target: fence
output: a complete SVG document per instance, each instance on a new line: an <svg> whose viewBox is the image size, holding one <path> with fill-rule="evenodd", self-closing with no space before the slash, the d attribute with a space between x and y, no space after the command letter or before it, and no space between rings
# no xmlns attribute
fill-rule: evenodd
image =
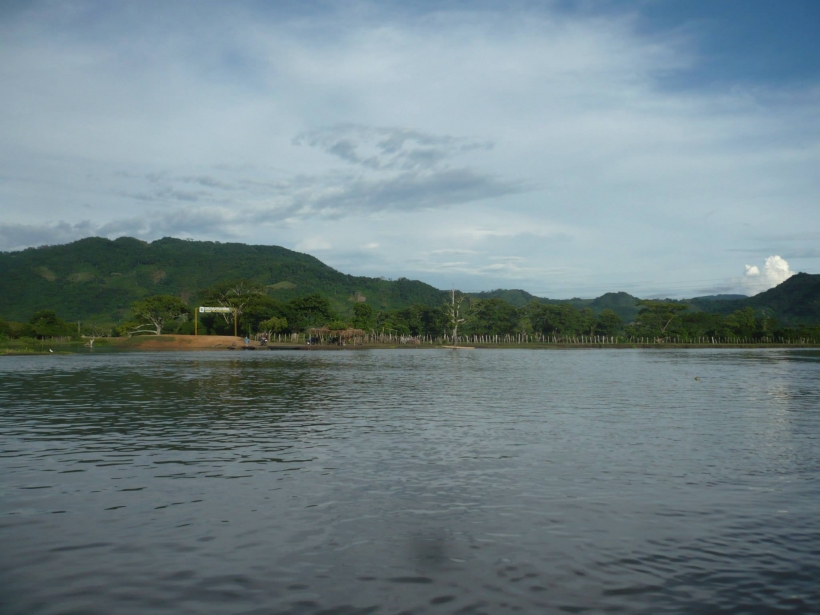
<svg viewBox="0 0 820 615"><path fill-rule="evenodd" d="M739 336L702 336L682 338L677 336L663 337L579 335L570 336L531 334L494 335L438 336L425 335L415 336L386 333L368 333L352 336L343 341L325 336L310 337L306 334L275 334L270 342L281 343L320 345L401 345L432 346L466 344L485 346L550 346L664 346L668 345L681 346L754 346L775 345L779 346L800 345L820 345L820 338L812 336L806 337L768 337L755 338Z"/></svg>

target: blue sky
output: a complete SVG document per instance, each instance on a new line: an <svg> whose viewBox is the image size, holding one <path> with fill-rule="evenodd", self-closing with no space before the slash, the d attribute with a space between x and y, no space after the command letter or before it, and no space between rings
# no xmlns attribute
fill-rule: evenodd
<svg viewBox="0 0 820 615"><path fill-rule="evenodd" d="M820 253L820 43L814 33L820 21L819 2L613 0L596 2L247 2L243 3L85 2L3 3L0 19L0 251L65 242L92 235L189 238L279 245L310 253L345 273L421 279L444 289L520 288L548 297L595 296L620 289L642 296L688 296L721 292L759 293L798 271L818 272Z"/></svg>

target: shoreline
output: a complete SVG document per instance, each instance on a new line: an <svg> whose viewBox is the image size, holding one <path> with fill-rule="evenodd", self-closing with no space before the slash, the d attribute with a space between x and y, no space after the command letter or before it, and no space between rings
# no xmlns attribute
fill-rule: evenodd
<svg viewBox="0 0 820 615"><path fill-rule="evenodd" d="M130 352L173 351L199 352L204 351L255 352L280 351L348 351L387 349L463 350L505 349L512 350L534 349L541 350L578 350L601 349L621 350L708 349L820 349L820 344L802 343L787 344L779 343L720 344L686 343L559 343L484 344L471 342L469 346L455 346L451 344L418 344L378 343L339 345L308 344L276 342L262 346L257 342L251 342L246 348L244 338L227 336L161 335L157 336L140 336L128 338L97 338L93 347L89 348L86 340L60 343L38 342L24 346L17 343L0 345L0 356L26 356L48 354L72 354L96 352L109 353Z"/></svg>

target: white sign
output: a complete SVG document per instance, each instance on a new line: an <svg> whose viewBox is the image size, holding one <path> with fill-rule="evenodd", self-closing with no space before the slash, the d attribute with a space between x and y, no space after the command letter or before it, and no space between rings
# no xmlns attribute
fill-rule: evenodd
<svg viewBox="0 0 820 615"><path fill-rule="evenodd" d="M233 309L229 307L209 307L199 306L199 313L228 313L233 311Z"/></svg>

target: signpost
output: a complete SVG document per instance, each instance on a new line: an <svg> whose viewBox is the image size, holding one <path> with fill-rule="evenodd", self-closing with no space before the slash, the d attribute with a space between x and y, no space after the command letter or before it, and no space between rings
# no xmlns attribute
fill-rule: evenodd
<svg viewBox="0 0 820 615"><path fill-rule="evenodd" d="M200 306L196 312L195 310L195 335L198 335L198 313L233 313L234 309L230 307L212 307ZM237 328L236 317L234 312L234 322L235 336L237 335L236 328Z"/></svg>

